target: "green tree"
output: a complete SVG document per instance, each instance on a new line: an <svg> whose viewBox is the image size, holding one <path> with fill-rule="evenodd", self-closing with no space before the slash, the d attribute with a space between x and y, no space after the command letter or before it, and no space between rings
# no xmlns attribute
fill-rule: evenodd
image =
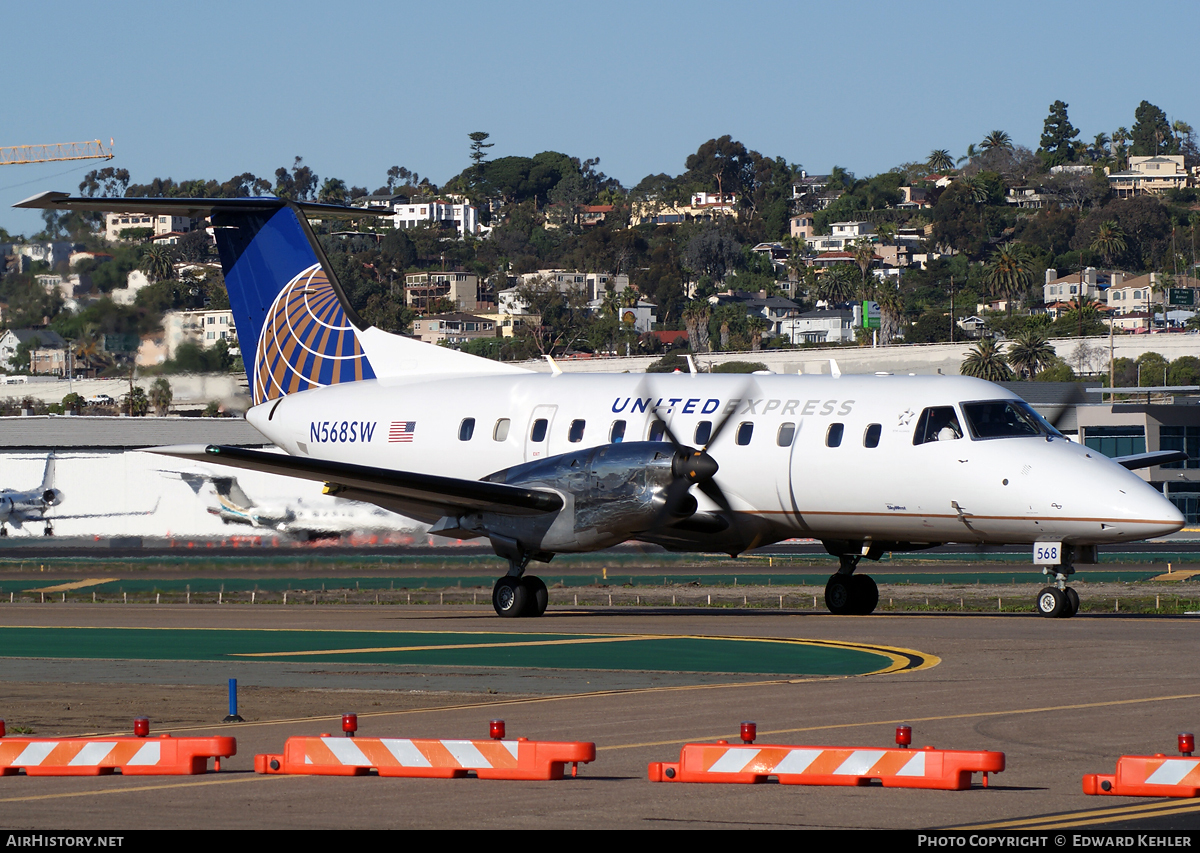
<svg viewBox="0 0 1200 853"><path fill-rule="evenodd" d="M1055 349L1041 331L1034 329L1027 329L1018 333L1011 341L1006 355L1008 363L1015 369L1020 377L1034 379L1044 369L1052 364L1056 357Z"/></svg>
<svg viewBox="0 0 1200 853"><path fill-rule="evenodd" d="M954 162L948 150L944 149L939 149L931 152L928 159L927 164L931 171L939 173L949 171L954 168Z"/></svg>
<svg viewBox="0 0 1200 853"><path fill-rule="evenodd" d="M1115 221L1109 220L1100 224L1095 236L1090 245L1091 250L1097 252L1102 255L1106 266L1111 267L1114 258L1124 253L1127 247L1124 233Z"/></svg>
<svg viewBox="0 0 1200 853"><path fill-rule="evenodd" d="M159 376L152 385L149 396L149 402L159 417L164 416L169 410L174 396L169 381L164 377Z"/></svg>
<svg viewBox="0 0 1200 853"><path fill-rule="evenodd" d="M174 265L169 251L164 245L151 245L146 249L138 268L153 282L158 282L173 279L175 275Z"/></svg>
<svg viewBox="0 0 1200 853"><path fill-rule="evenodd" d="M1047 167L1074 161L1076 157L1076 148L1073 140L1079 135L1079 131L1072 126L1067 114L1068 103L1057 100L1050 105L1049 114L1045 120L1038 153Z"/></svg>
<svg viewBox="0 0 1200 853"><path fill-rule="evenodd" d="M131 390L124 398L122 402L122 407L128 415L138 417L145 416L148 412L150 407L150 403L144 390L139 386L133 386Z"/></svg>
<svg viewBox="0 0 1200 853"><path fill-rule="evenodd" d="M994 149L1012 149L1013 145L1010 135L1006 132L1002 130L992 130L984 139L981 146L984 151L990 151Z"/></svg>
<svg viewBox="0 0 1200 853"><path fill-rule="evenodd" d="M960 371L962 375L970 376L994 382L1010 381L1012 377L1012 372L1008 365L1005 354L999 349L994 340L990 339L982 339L969 352L960 366Z"/></svg>
<svg viewBox="0 0 1200 853"><path fill-rule="evenodd" d="M1166 115L1161 109L1144 99L1135 111L1135 123L1130 132L1132 143L1131 156L1154 156L1160 154L1178 154L1178 144Z"/></svg>
<svg viewBox="0 0 1200 853"><path fill-rule="evenodd" d="M984 282L992 296L1007 300L1007 313L1011 315L1014 302L1024 294L1032 283L1033 275L1030 265L1028 252L1023 245L1010 242L997 247L985 269Z"/></svg>
<svg viewBox="0 0 1200 853"><path fill-rule="evenodd" d="M484 163L487 157L486 149L494 147L494 143L486 143L491 134L484 132L471 132L469 136L471 143L471 151L470 155L475 181L479 183L483 178Z"/></svg>

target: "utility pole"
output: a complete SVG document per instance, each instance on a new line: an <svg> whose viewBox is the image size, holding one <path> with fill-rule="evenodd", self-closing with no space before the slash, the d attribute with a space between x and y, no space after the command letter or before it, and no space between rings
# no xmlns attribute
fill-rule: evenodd
<svg viewBox="0 0 1200 853"><path fill-rule="evenodd" d="M954 310L954 286L953 277L951 274L950 281L950 343L954 343L954 329L956 324Z"/></svg>

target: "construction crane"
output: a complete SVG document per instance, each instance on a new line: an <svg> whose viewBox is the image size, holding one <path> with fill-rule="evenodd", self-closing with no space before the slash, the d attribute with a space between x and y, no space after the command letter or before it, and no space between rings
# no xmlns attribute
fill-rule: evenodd
<svg viewBox="0 0 1200 853"><path fill-rule="evenodd" d="M30 145L6 147L0 147L0 165L13 165L61 161L95 159L111 160L115 156L112 152L112 139L107 149L100 140L42 145Z"/></svg>

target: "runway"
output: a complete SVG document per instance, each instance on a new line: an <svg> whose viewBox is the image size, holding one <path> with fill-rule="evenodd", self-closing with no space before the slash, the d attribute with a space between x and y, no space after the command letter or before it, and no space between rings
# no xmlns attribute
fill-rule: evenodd
<svg viewBox="0 0 1200 853"><path fill-rule="evenodd" d="M413 637L441 635L460 645L511 631L547 640L602 637L731 638L731 647L762 653L756 642L810 649L829 643L916 652L927 666L867 668L866 674L776 672L780 666L747 666L740 672L701 672L707 651L694 649L685 667L676 653L648 649L635 669L584 661L581 667L496 665L496 661L230 659L228 651L193 655L159 648L139 659L135 642L118 656L40 658L35 650L0 649L5 685L0 714L12 728L30 720L38 735L84 733L67 706L75 695L108 706L89 711L117 731L119 720L148 712L155 732L236 735L239 754L205 777L2 778L0 796L6 826L14 829L257 828L705 828L774 827L919 829L994 826L1054 829L1066 826L1200 828L1200 804L1087 797L1080 792L1083 773L1111 773L1119 754L1173 753L1176 733L1197 729L1200 692L1192 664L1199 650L1193 618L1082 615L1062 622L1023 615L880 614L864 617L749 611L688 612L554 611L542 619L503 624L482 607L324 608L29 606L0 609L0 630L64 628L180 631L259 632L398 632L388 647L411 648ZM912 724L914 746L1004 751L1008 767L985 788L956 792L871 788L662 784L647 781L648 762L677 760L682 743L736 737L739 723L749 718L758 724L759 743L889 747L897 724ZM579 778L545 783L487 781L255 776L251 771L254 753L278 752L287 736L338 730L334 714L357 710L363 736L482 738L489 718L505 718L510 738L595 741L598 760L580 768ZM250 699L244 724L220 725L224 679L234 671Z"/></svg>

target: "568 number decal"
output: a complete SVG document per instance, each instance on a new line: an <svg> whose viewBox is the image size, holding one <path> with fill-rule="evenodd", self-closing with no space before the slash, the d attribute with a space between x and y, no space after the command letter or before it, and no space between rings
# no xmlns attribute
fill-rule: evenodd
<svg viewBox="0 0 1200 853"><path fill-rule="evenodd" d="M1060 564L1062 547L1060 542L1039 542L1034 544L1033 551L1033 563L1039 565L1056 565Z"/></svg>

